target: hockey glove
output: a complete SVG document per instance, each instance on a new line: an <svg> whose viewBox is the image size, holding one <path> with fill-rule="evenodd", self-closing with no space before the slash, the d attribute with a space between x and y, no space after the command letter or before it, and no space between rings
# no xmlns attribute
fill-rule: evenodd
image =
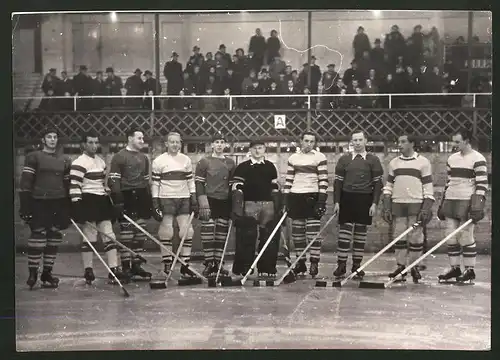
<svg viewBox="0 0 500 360"><path fill-rule="evenodd" d="M231 215L232 220L235 221L239 218L243 216L244 216L244 195L242 191L240 190L233 190L231 194L231 200L232 204Z"/></svg>
<svg viewBox="0 0 500 360"><path fill-rule="evenodd" d="M153 198L152 201L153 210L152 213L153 218L157 221L160 222L163 220L163 216L161 204L159 198Z"/></svg>
<svg viewBox="0 0 500 360"><path fill-rule="evenodd" d="M327 200L326 194L319 193L321 194L318 195L318 199L316 202L314 206L314 211L315 217L319 220L323 217L326 212L326 198Z"/></svg>
<svg viewBox="0 0 500 360"><path fill-rule="evenodd" d="M196 196L193 192L190 197L190 213L194 212L194 216L197 217L199 212L199 208L198 203L196 197Z"/></svg>
<svg viewBox="0 0 500 360"><path fill-rule="evenodd" d="M430 222L432 218L432 208L434 201L434 200L427 198L426 197L423 201L421 209L418 215L417 216L417 221L419 221L423 224L421 225L424 226Z"/></svg>
<svg viewBox="0 0 500 360"><path fill-rule="evenodd" d="M199 213L199 219L203 221L207 221L209 220L211 216L211 212L208 200L208 197L205 195L200 195L199 197L198 195Z"/></svg>
<svg viewBox="0 0 500 360"><path fill-rule="evenodd" d="M20 207L19 214L22 220L28 223L30 222L33 216L32 211L33 200L31 194L32 193L27 191L23 191L19 193L20 203Z"/></svg>
<svg viewBox="0 0 500 360"><path fill-rule="evenodd" d="M470 203L469 218L472 219L474 224L475 224L484 218L485 214L484 209L486 200L484 196L475 194L471 195Z"/></svg>
<svg viewBox="0 0 500 360"><path fill-rule="evenodd" d="M387 195L383 195L383 206L382 217L385 222L389 224L392 223L392 203L391 196Z"/></svg>
<svg viewBox="0 0 500 360"><path fill-rule="evenodd" d="M74 221L78 224L82 224L85 222L84 218L83 209L83 204L82 200L78 200L80 201L72 202L71 205L71 216Z"/></svg>

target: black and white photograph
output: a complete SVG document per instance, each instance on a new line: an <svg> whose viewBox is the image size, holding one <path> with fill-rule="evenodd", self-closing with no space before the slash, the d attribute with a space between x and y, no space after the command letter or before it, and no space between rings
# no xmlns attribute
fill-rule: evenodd
<svg viewBox="0 0 500 360"><path fill-rule="evenodd" d="M12 113L14 150L15 348L18 353L123 350L316 350L491 350L492 164L492 12L488 10L146 10L109 11L16 12L12 14Z"/></svg>

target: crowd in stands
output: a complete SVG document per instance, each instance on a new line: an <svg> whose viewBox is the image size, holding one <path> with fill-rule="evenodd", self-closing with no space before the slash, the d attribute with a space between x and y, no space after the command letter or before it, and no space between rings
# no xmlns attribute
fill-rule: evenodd
<svg viewBox="0 0 500 360"><path fill-rule="evenodd" d="M383 94L440 93L466 92L467 75L459 70L459 64L467 60L467 54L460 49L441 66L442 55L439 50L439 36L435 27L424 35L421 25L415 26L412 35L405 39L398 26L393 25L383 42L376 38L372 44L363 27L359 27L352 43L354 57L343 74L338 74L336 64L329 64L325 70L316 65L316 57L312 55L310 63L304 63L301 69L292 69L280 56L281 43L276 30L272 30L266 40L259 28L251 38L247 55L243 48L238 48L233 56L227 53L225 45L221 44L217 52L202 54L199 46L194 46L193 52L184 67L179 60L179 55L174 51L171 60L165 64L163 74L167 82L166 95L184 95L186 98L169 98L165 101L155 100L155 109L195 109L207 111L229 109L228 98L213 97L209 95L283 95L283 97L250 97L233 99L232 109L301 108L334 109L345 108L369 108L388 107L389 98ZM115 75L112 68L106 68L106 79L100 70L93 79L88 75L86 65L81 65L79 73L70 80L65 72L61 72L61 78L57 77L55 69L51 69L44 79L42 87L46 96L40 104L41 110L73 110L73 99L51 99L51 96L84 96L117 95L123 97L112 99L78 99L78 109L83 110L110 108L151 108L152 101L148 96L162 94L160 85L149 70L143 72L139 69L123 83L122 79ZM416 106L421 105L460 106L462 99L458 97L428 96L399 96L392 99L392 107ZM472 92L491 92L491 83L481 78L473 87ZM288 97L292 94L320 94L332 96L312 97L310 106L306 97ZM204 98L193 98L186 95L204 95ZM336 94L352 94L357 96L333 96ZM144 98L126 98L130 95L141 96ZM359 96L362 94L373 94L373 96ZM457 41L464 41L462 36Z"/></svg>

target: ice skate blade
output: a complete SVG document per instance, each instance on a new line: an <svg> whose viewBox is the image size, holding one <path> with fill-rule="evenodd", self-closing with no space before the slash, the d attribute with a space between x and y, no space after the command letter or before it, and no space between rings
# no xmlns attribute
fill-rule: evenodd
<svg viewBox="0 0 500 360"><path fill-rule="evenodd" d="M461 282L454 280L438 280L438 284L449 285L463 286L467 286L474 285L474 282L466 281L468 282Z"/></svg>
<svg viewBox="0 0 500 360"><path fill-rule="evenodd" d="M317 280L315 284L315 287L341 287L341 283L340 281L332 280Z"/></svg>
<svg viewBox="0 0 500 360"><path fill-rule="evenodd" d="M385 289L385 285L384 283L380 283L368 282L361 281L359 284L359 288L363 288L378 289Z"/></svg>
<svg viewBox="0 0 500 360"><path fill-rule="evenodd" d="M46 284L42 283L41 286L41 288L48 289L54 289L58 288L58 284L52 285L54 284Z"/></svg>
<svg viewBox="0 0 500 360"><path fill-rule="evenodd" d="M253 282L253 286L256 287L272 287L276 286L276 281L274 280L254 280Z"/></svg>
<svg viewBox="0 0 500 360"><path fill-rule="evenodd" d="M149 285L151 290L162 289L167 289L167 285L165 281L153 281L149 283Z"/></svg>
<svg viewBox="0 0 500 360"><path fill-rule="evenodd" d="M178 282L178 286L186 286L197 285L202 284L202 280L203 279L195 277L197 278L193 278L179 279Z"/></svg>

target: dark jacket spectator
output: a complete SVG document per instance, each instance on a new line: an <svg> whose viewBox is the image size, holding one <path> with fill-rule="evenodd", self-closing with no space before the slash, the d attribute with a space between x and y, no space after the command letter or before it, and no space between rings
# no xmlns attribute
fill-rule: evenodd
<svg viewBox="0 0 500 360"><path fill-rule="evenodd" d="M249 76L243 79L242 84L242 91L244 95L250 86L252 86L254 79L257 79L257 83L258 85L258 81L256 72L253 70L251 70Z"/></svg>
<svg viewBox="0 0 500 360"><path fill-rule="evenodd" d="M183 76L182 65L178 61L178 55L175 51L172 55L172 60L166 63L164 69L164 75L167 81L167 95L178 95L183 86Z"/></svg>
<svg viewBox="0 0 500 360"><path fill-rule="evenodd" d="M203 54L199 53L200 49L198 46L194 46L193 49L193 55L191 55L186 65L186 66L185 70L189 72L191 74L193 74L195 65L201 66L203 64L204 60Z"/></svg>
<svg viewBox="0 0 500 360"><path fill-rule="evenodd" d="M67 73L68 72L65 71L61 72L61 78L57 83L57 90L56 92L57 96L71 96L74 94L74 90L73 81L67 77Z"/></svg>
<svg viewBox="0 0 500 360"><path fill-rule="evenodd" d="M211 52L207 52L205 58L205 60L202 66L201 67L201 72L206 75L208 76L209 71L211 67L215 68L216 64L215 60L213 59L213 55Z"/></svg>
<svg viewBox="0 0 500 360"><path fill-rule="evenodd" d="M73 77L73 83L75 95L84 96L89 96L93 95L93 81L91 77L87 73L87 67L81 64L79 73ZM92 99L77 99L77 110L90 110L92 106Z"/></svg>
<svg viewBox="0 0 500 360"><path fill-rule="evenodd" d="M241 89L242 79L238 76L241 76L235 74L232 67L229 67L227 72L227 76L222 79L222 88L224 89L228 89L230 90L230 94L239 95L242 93Z"/></svg>
<svg viewBox="0 0 500 360"><path fill-rule="evenodd" d="M385 58L384 60L385 53L384 49L381 47L381 43L380 39L377 38L375 41L374 45L375 45L372 49L370 53L370 59L372 63L373 68L379 73L381 73L384 69Z"/></svg>
<svg viewBox="0 0 500 360"><path fill-rule="evenodd" d="M347 69L344 73L343 80L344 85L349 86L352 82L353 79L359 79L358 68L357 62L354 59L351 63L351 68Z"/></svg>
<svg viewBox="0 0 500 360"><path fill-rule="evenodd" d="M412 35L408 38L407 45L407 56L408 60L407 63L416 69L420 66L423 60L424 46L424 36L421 31L423 26L418 25L414 27L414 31Z"/></svg>
<svg viewBox="0 0 500 360"><path fill-rule="evenodd" d="M364 51L362 57L358 60L357 61L357 79L363 84L367 77L368 79L370 69L373 67L370 59L370 55L369 51Z"/></svg>
<svg viewBox="0 0 500 360"><path fill-rule="evenodd" d="M320 67L315 63L316 61L316 57L312 55L311 59L311 63L309 67L311 72L311 83L309 89L312 94L317 94L318 92L318 86L322 76L321 73Z"/></svg>
<svg viewBox="0 0 500 360"><path fill-rule="evenodd" d="M96 73L96 78L92 80L93 82L93 89L92 93L98 97L98 96L102 96L106 95L106 85L103 78L103 74L101 70ZM98 110L103 108L106 104L106 101L102 98L96 98L98 99L92 99L93 107L93 108Z"/></svg>
<svg viewBox="0 0 500 360"><path fill-rule="evenodd" d="M215 55L215 73L218 80L221 81L227 74L227 69L229 65L229 63L223 58L223 54L221 52L217 52Z"/></svg>
<svg viewBox="0 0 500 360"><path fill-rule="evenodd" d="M183 86L182 88L186 94L190 94L196 90L195 86L192 80L191 79L189 72L185 71L183 73Z"/></svg>
<svg viewBox="0 0 500 360"><path fill-rule="evenodd" d="M201 69L199 66L195 66L193 70L193 74L191 75L191 79L194 89L194 93L198 95L201 95L205 93L206 84L207 80L202 74L200 70Z"/></svg>
<svg viewBox="0 0 500 360"><path fill-rule="evenodd" d="M267 64L271 64L274 60L276 57L280 57L280 46L281 46L279 38L277 36L277 32L276 30L272 30L270 34L270 36L267 40L266 49L267 47Z"/></svg>
<svg viewBox="0 0 500 360"><path fill-rule="evenodd" d="M270 76L274 81L278 82L280 79L280 74L284 72L286 68L286 62L282 61L278 53L278 56L275 56L273 61L271 63L270 61L269 70Z"/></svg>
<svg viewBox="0 0 500 360"><path fill-rule="evenodd" d="M259 28L256 29L256 34L252 36L250 40L248 53L251 57L251 67L257 72L259 72L264 62L264 58L266 50L266 41L264 37L263 37Z"/></svg>
<svg viewBox="0 0 500 360"><path fill-rule="evenodd" d="M396 87L392 73L388 73L385 80L383 83L380 87L380 94L391 94L396 93ZM387 96L381 96L379 102L382 106L383 107L388 108L390 103L389 101L389 97Z"/></svg>
<svg viewBox="0 0 500 360"><path fill-rule="evenodd" d="M283 99L284 106L289 109L298 108L300 107L299 97L289 97ZM293 82L292 80L289 80L286 87L284 93L283 91L283 95L297 95L302 93L296 86Z"/></svg>
<svg viewBox="0 0 500 360"><path fill-rule="evenodd" d="M162 90L161 84L154 78L152 72L147 69L144 74L146 78L144 82L144 88L146 95L160 95ZM147 97L144 100L144 108L151 109L152 105L151 98ZM154 100L154 109L157 110L163 109L162 108L160 99L156 98Z"/></svg>
<svg viewBox="0 0 500 360"><path fill-rule="evenodd" d="M254 96L256 97L250 96L252 97L247 97L245 103L245 108L248 109L261 109L265 108L265 99L258 97ZM257 79L253 79L252 84L251 86L246 89L245 95L262 95L262 93L261 89L259 85L259 80Z"/></svg>
<svg viewBox="0 0 500 360"><path fill-rule="evenodd" d="M145 90L144 89L144 83L141 77L142 73L141 69L136 69L133 75L126 79L125 86L124 86L127 91L127 96L140 96L144 95ZM130 106L134 108L140 108L143 103L143 98L130 98L129 101Z"/></svg>
<svg viewBox="0 0 500 360"><path fill-rule="evenodd" d="M360 26L357 31L357 33L355 36L352 44L354 53L354 59L357 60L361 58L362 56L364 51L370 51L371 49L371 45L368 37L364 32L364 28Z"/></svg>
<svg viewBox="0 0 500 360"><path fill-rule="evenodd" d="M106 70L107 77L104 82L106 87L106 95L117 96L122 96L122 92L123 84L121 77L115 75L113 68L109 67ZM111 98L106 102L108 107L123 107L123 106L127 107L130 105L128 102L124 102L125 99L119 98Z"/></svg>
<svg viewBox="0 0 500 360"><path fill-rule="evenodd" d="M399 26L395 25L391 27L391 32L386 35L384 43L384 50L388 56L388 60L390 64L396 64L396 59L397 61L398 56L404 56L406 51L406 44L405 40L403 36L399 31Z"/></svg>
<svg viewBox="0 0 500 360"><path fill-rule="evenodd" d="M282 92L279 87L277 82L276 81L272 81L268 93L270 95L274 95L273 97L269 97L268 100L268 108L271 109L279 109L283 101L283 98L276 96L278 95L282 95Z"/></svg>
<svg viewBox="0 0 500 360"><path fill-rule="evenodd" d="M228 66L231 65L232 61L231 56L230 54L226 53L226 46L223 44L222 43L219 47L219 51L217 51L221 54L221 58L225 61L226 65L227 63L226 70Z"/></svg>

